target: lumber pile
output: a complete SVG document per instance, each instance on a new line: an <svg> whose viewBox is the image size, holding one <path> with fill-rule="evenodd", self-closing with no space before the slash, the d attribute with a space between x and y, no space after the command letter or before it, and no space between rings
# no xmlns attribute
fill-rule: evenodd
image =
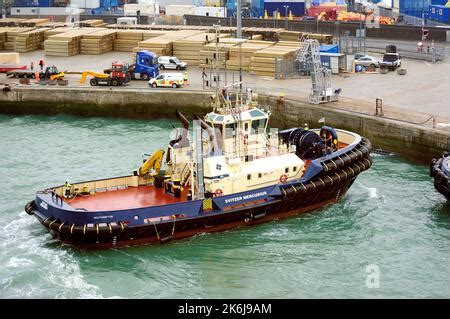
<svg viewBox="0 0 450 319"><path fill-rule="evenodd" d="M200 33L181 39L173 41L173 53L176 57L190 65L198 65L200 58L200 51L202 51L204 46L209 43L214 43L216 37L216 33ZM225 37L230 35L224 35Z"/></svg>
<svg viewBox="0 0 450 319"><path fill-rule="evenodd" d="M281 62L288 59L294 60L298 48L296 47L279 45L275 45L258 51L254 53L254 55L250 60L250 71L255 74L261 76L276 77L277 67L276 68L277 60Z"/></svg>
<svg viewBox="0 0 450 319"><path fill-rule="evenodd" d="M313 39L315 39L319 41L319 43L324 44L333 44L333 36L329 34L308 33L307 33L308 38Z"/></svg>
<svg viewBox="0 0 450 319"><path fill-rule="evenodd" d="M216 43L211 43L204 45L202 50L199 53L200 56L199 61L199 67L213 67L214 65L219 68L226 68L226 62L229 57L229 52L232 47L236 46L237 42L235 40L230 42L218 42L216 50ZM217 49L217 54L215 53Z"/></svg>
<svg viewBox="0 0 450 319"><path fill-rule="evenodd" d="M4 49L7 50L15 50L15 44L16 38L19 33L26 32L33 30L33 28L22 28L14 27L10 27L8 28L4 28L5 31L6 29L6 41L4 44Z"/></svg>
<svg viewBox="0 0 450 319"><path fill-rule="evenodd" d="M133 48L137 47L139 42L143 41L143 31L141 30L117 30L116 33L116 38L114 41L114 51L128 52L132 52Z"/></svg>
<svg viewBox="0 0 450 319"><path fill-rule="evenodd" d="M75 30L74 29L69 27L59 27L57 28L49 29L44 32L44 41L48 39L49 37L53 35L65 33L71 31Z"/></svg>
<svg viewBox="0 0 450 319"><path fill-rule="evenodd" d="M18 26L18 23L27 19L19 18L2 18L4 19L0 19L0 27L11 27Z"/></svg>
<svg viewBox="0 0 450 319"><path fill-rule="evenodd" d="M47 29L45 28L41 28L28 31L18 33L15 38L14 45L16 52L28 52L37 50L41 48L41 44L44 40L44 34Z"/></svg>
<svg viewBox="0 0 450 319"><path fill-rule="evenodd" d="M3 50L4 48L4 44L6 41L6 31L0 29L0 50Z"/></svg>
<svg viewBox="0 0 450 319"><path fill-rule="evenodd" d="M302 32L296 31L289 31L283 30L278 33L278 39L282 41L299 41L302 35Z"/></svg>
<svg viewBox="0 0 450 319"><path fill-rule="evenodd" d="M165 31L164 35L162 35L148 39L139 43L138 48L148 50L157 54L160 56L172 55L174 50L174 43L184 38L191 36L195 34L201 33L201 31L191 30L184 30L180 31ZM198 64L198 57L196 62Z"/></svg>
<svg viewBox="0 0 450 319"><path fill-rule="evenodd" d="M249 71L250 69L250 61L254 54L258 51L268 47L273 46L276 42L262 41L254 40L250 40L243 43L239 45L239 44L231 48L229 54L229 59L227 62L227 69L232 70L239 70L240 67L242 67L242 70Z"/></svg>
<svg viewBox="0 0 450 319"><path fill-rule="evenodd" d="M89 34L83 35L83 36L80 42L80 54L102 54L113 50L114 41L116 37L116 30L111 30L106 29L98 31Z"/></svg>
<svg viewBox="0 0 450 319"><path fill-rule="evenodd" d="M139 50L148 50L155 53L160 56L163 56L172 55L172 40L168 39L164 36L158 36L160 37L156 37L145 40L138 43L138 46Z"/></svg>
<svg viewBox="0 0 450 319"><path fill-rule="evenodd" d="M102 21L104 20L98 19L90 19L88 20L81 21L77 24L79 24L79 27L104 27L108 25Z"/></svg>
<svg viewBox="0 0 450 319"><path fill-rule="evenodd" d="M49 19L42 18L36 18L34 19L28 19L21 21L17 22L17 25L21 27L36 27L41 26L49 22Z"/></svg>
<svg viewBox="0 0 450 319"><path fill-rule="evenodd" d="M50 36L44 42L45 55L56 56L71 56L76 55L80 53L80 42L83 36L90 33L97 31L95 28L86 28L84 29L75 29L75 30Z"/></svg>

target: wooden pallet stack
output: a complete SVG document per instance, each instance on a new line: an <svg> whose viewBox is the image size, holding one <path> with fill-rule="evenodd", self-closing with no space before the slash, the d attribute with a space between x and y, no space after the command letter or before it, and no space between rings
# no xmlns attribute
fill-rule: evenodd
<svg viewBox="0 0 450 319"><path fill-rule="evenodd" d="M250 71L255 74L261 76L276 77L277 67L277 60L281 61L290 59L293 60L298 49L298 47L287 46L281 45L275 45L258 51L254 53L254 56L250 60Z"/></svg>
<svg viewBox="0 0 450 319"><path fill-rule="evenodd" d="M250 40L248 41L230 48L230 54L229 59L227 62L227 69L232 70L239 70L240 66L244 71L250 71L250 61L254 54L258 51L271 46L275 44L275 42L255 40Z"/></svg>
<svg viewBox="0 0 450 319"><path fill-rule="evenodd" d="M43 25L49 22L49 19L42 18L44 19L38 18L34 18L36 19L28 19L21 21L20 21L16 24L21 27L38 27Z"/></svg>
<svg viewBox="0 0 450 319"><path fill-rule="evenodd" d="M204 45L214 42L216 37L216 33L203 33L203 32L185 38L174 41L173 48L173 53L176 57L185 62L189 65L198 65L200 58L200 53L203 49ZM222 35L226 37L230 35ZM186 30L181 32L188 32Z"/></svg>
<svg viewBox="0 0 450 319"><path fill-rule="evenodd" d="M116 38L114 41L114 51L128 52L132 52L133 48L137 47L139 42L143 41L143 31L141 30L117 30L116 33Z"/></svg>
<svg viewBox="0 0 450 319"><path fill-rule="evenodd" d="M32 30L29 31L21 32L16 35L14 44L16 52L29 52L37 50L41 48L41 45L44 40L44 33L49 29L45 28L40 28Z"/></svg>
<svg viewBox="0 0 450 319"><path fill-rule="evenodd" d="M80 54L92 54L96 55L101 54L112 51L114 45L114 41L116 37L116 31L114 30L103 29L89 34L83 35L83 36L80 42Z"/></svg>
<svg viewBox="0 0 450 319"><path fill-rule="evenodd" d="M84 29L75 29L75 30L50 36L44 42L45 55L56 56L71 56L76 55L80 53L80 42L84 34L85 35L97 31L95 28L86 28Z"/></svg>

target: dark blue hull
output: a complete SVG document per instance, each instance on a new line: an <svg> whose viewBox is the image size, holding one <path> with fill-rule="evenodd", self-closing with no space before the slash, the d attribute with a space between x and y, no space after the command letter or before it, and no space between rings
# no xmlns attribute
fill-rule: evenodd
<svg viewBox="0 0 450 319"><path fill-rule="evenodd" d="M325 157L313 160L302 178L283 184L277 184L250 191L230 195L157 206L115 211L86 211L74 209L47 191L38 193L35 200L26 205L26 211L30 214L34 214L38 219L57 239L66 244L87 248L102 248L161 243L194 235L198 233L219 231L278 219L317 209L327 204L335 202L342 198L360 173L370 168L372 161L370 155L372 147L368 140L362 139L359 143Z"/></svg>

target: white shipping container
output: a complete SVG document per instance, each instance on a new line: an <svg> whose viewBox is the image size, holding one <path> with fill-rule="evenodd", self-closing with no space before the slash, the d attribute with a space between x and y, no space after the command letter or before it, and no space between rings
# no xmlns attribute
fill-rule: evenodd
<svg viewBox="0 0 450 319"><path fill-rule="evenodd" d="M70 13L69 8L63 7L11 7L11 15L15 16L26 15L37 15L48 16L69 15ZM77 14L79 15L84 13L84 9L72 8L72 14Z"/></svg>
<svg viewBox="0 0 450 319"><path fill-rule="evenodd" d="M138 10L140 10L140 15L143 16L153 16L154 14L159 15L159 5L157 2L154 7L154 5L142 4L125 4L124 7L124 11L125 15L130 15L134 16L136 15Z"/></svg>
<svg viewBox="0 0 450 319"><path fill-rule="evenodd" d="M207 7L201 6L203 7L195 7L194 10L194 14L197 15L205 16L220 17L226 17L226 8L224 7Z"/></svg>
<svg viewBox="0 0 450 319"><path fill-rule="evenodd" d="M190 15L194 15L195 13L195 9L194 11L195 6L191 5L168 5L165 7L166 11L166 15L177 16Z"/></svg>
<svg viewBox="0 0 450 319"><path fill-rule="evenodd" d="M100 6L100 0L71 0L70 3L70 4L74 6L78 6L80 8L88 8L90 9L95 8L99 8Z"/></svg>

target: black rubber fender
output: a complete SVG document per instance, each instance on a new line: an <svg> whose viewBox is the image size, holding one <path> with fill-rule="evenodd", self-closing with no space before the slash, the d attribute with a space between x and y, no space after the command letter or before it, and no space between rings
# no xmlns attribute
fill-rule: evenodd
<svg viewBox="0 0 450 319"><path fill-rule="evenodd" d="M34 200L33 200L29 202L25 205L25 212L30 215L34 215L33 210L36 206L36 204Z"/></svg>

